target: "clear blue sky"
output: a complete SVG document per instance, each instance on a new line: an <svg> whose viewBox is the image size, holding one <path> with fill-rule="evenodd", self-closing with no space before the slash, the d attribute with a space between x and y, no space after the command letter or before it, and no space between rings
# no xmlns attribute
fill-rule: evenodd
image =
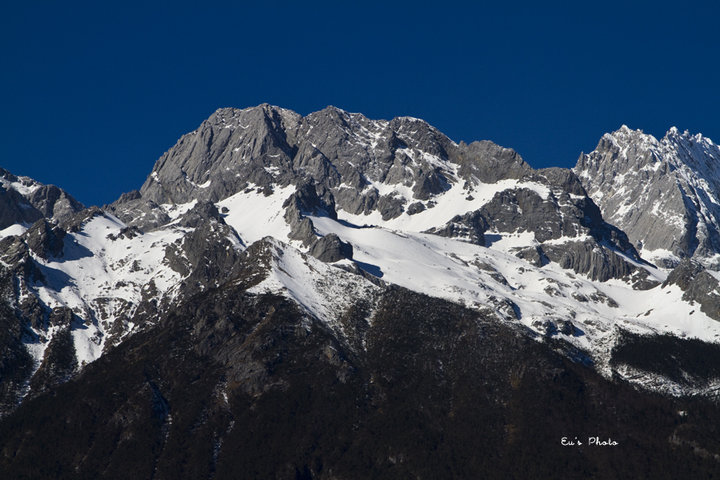
<svg viewBox="0 0 720 480"><path fill-rule="evenodd" d="M158 157L220 106L247 107L267 101L306 114L331 104L375 118L409 115L423 118L455 140L489 139L518 151L532 166L573 166L580 152L592 150L602 134L625 124L661 136L672 125L720 140L720 44L718 22L720 8L680 2L461 2L443 1L432 5L398 2L255 2L263 6L232 2L76 2L37 1L5 3L0 16L0 140L2 144L1 167L61 186L87 205L107 203L141 185Z"/></svg>

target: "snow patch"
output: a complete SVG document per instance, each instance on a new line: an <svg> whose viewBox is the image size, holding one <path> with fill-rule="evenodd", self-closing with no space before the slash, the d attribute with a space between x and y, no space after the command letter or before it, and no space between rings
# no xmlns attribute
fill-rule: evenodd
<svg viewBox="0 0 720 480"><path fill-rule="evenodd" d="M9 226L4 229L0 230L0 239L10 236L19 236L23 234L28 230L29 226L22 224L14 224Z"/></svg>
<svg viewBox="0 0 720 480"><path fill-rule="evenodd" d="M376 225L391 229L413 232L421 232L436 227L441 227L457 215L462 215L480 208L492 200L496 194L505 190L516 188L525 188L535 191L545 200L551 192L546 186L533 182L521 182L515 179L505 179L492 184L480 183L472 186L469 190L464 188L458 183L452 184L450 189L432 198L433 205L428 202L421 202L427 207L423 211L413 215L409 215L405 212L396 218L389 220L383 220L380 212L374 211L367 215L361 214L352 214L340 209L338 211L338 218L357 225ZM390 185L377 182L371 182L372 187L377 188L380 195L387 195L400 196L406 200L406 206L415 201L411 188L403 185Z"/></svg>
<svg viewBox="0 0 720 480"><path fill-rule="evenodd" d="M268 236L283 240L287 240L290 229L284 218L283 202L297 189L293 184L283 188L275 187L272 194L266 196L258 186L251 184L244 190L221 201L216 204L219 211L223 214L225 222L233 228L247 245Z"/></svg>

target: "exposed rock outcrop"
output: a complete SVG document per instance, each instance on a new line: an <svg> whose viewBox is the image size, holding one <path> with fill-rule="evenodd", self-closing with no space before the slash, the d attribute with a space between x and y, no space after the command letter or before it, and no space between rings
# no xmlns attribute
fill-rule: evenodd
<svg viewBox="0 0 720 480"><path fill-rule="evenodd" d="M318 239L311 247L309 253L316 258L324 262L332 263L344 259L352 259L353 253L353 249L351 244L344 242L335 234L328 234Z"/></svg>
<svg viewBox="0 0 720 480"><path fill-rule="evenodd" d="M55 223L65 220L84 208L83 205L63 190L53 185L44 185L28 177L16 176L0 167L0 230L14 224L32 224L41 218L45 218Z"/></svg>
<svg viewBox="0 0 720 480"><path fill-rule="evenodd" d="M717 278L708 272L703 265L696 261L689 259L685 259L676 267L671 272L663 284L663 288L669 285L676 285L683 290L683 299L692 302L696 302L700 305L700 309L709 316L714 319L720 321L720 283Z"/></svg>

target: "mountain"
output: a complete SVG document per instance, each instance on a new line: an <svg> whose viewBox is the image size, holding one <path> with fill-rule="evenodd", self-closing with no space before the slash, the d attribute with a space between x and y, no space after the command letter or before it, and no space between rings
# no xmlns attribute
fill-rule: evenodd
<svg viewBox="0 0 720 480"><path fill-rule="evenodd" d="M601 209L606 220L626 232L631 242L641 250L643 257L661 265L674 266L682 259L692 258L717 270L720 251L720 233L718 229L720 217L720 201L717 196L720 186L720 148L709 139L699 134L681 133L674 127L660 140L639 130L632 130L625 126L615 132L603 136L594 151L580 157L574 170L591 196Z"/></svg>
<svg viewBox="0 0 720 480"><path fill-rule="evenodd" d="M220 109L159 158L143 185L109 205L84 209L65 193L34 195L42 186L5 172L9 219L0 243L0 433L0 464L15 477L85 477L230 478L240 469L255 477L311 478L531 476L553 477L562 462L574 477L703 476L720 468L715 426L720 378L720 283L707 246L680 254L688 230L652 224L665 243L639 239L644 216L612 216L621 208L603 202L635 187L651 189L660 205L676 208L672 175L681 170L688 185L709 185L716 146L700 136L693 158L646 145L648 137L625 128L604 137L596 151L582 158L575 169L533 169L516 152L487 141L457 144L422 120L406 117L378 121L330 107L306 116L267 104L245 109ZM568 436L618 435L624 450L581 448L571 460L559 439ZM639 157L655 159L662 152L674 162L663 174L639 164ZM694 232L708 232L720 225L707 214ZM609 183L615 167L627 188ZM35 461L49 445L64 445ZM639 181L652 170L658 183ZM709 179L697 180L701 163ZM655 453L662 462L642 462Z"/></svg>

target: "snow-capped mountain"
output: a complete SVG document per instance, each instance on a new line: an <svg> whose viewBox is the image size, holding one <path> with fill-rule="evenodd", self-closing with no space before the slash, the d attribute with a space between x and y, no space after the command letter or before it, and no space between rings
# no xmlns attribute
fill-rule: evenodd
<svg viewBox="0 0 720 480"><path fill-rule="evenodd" d="M674 127L660 140L639 130L632 130L624 125L621 129L603 136L594 151L580 157L574 170L593 199L601 209L606 220L626 232L630 240L641 252L644 258L660 265L673 266L686 257L717 269L720 252L720 201L717 196L720 189L720 147L700 134L693 135L686 131L681 133Z"/></svg>
<svg viewBox="0 0 720 480"><path fill-rule="evenodd" d="M3 260L9 281L18 285L10 300L24 330L18 334L33 360L26 359L26 377L15 389L20 398L28 392L28 380L42 374L56 338L73 347L63 370L72 373L129 335L148 326L174 303L232 278L234 264L247 246L270 235L286 259L310 253L362 278L398 286L496 314L501 320L523 324L538 335L559 338L580 351L606 375L611 375L610 354L622 330L690 336L713 342L720 339L720 324L712 304L698 312L682 285L666 282L668 272L645 262L622 231L606 222L574 173L561 169L532 170L515 152L486 141L458 145L422 120L404 117L380 122L331 107L305 117L270 105L240 110L222 108L160 158L140 191L127 194L110 206L69 216L78 205L65 193L38 194L44 188L31 181L5 174L3 184L16 203L37 205L31 216L19 217L7 228L23 235L6 237ZM269 265L263 288L290 296L311 314L333 325L344 310L327 299L372 297L370 287L355 292L351 278L335 269L337 280L320 282L333 288L312 290L319 269L301 261L289 274L269 275L287 268ZM638 137L637 149L654 158L657 141L624 128L601 141L601 146ZM57 309L65 309L73 320L57 326L51 319ZM604 165L595 151L580 164ZM26 223L42 213L44 218L25 233ZM578 168L583 178L603 178ZM37 201L54 197L55 203Z"/></svg>
<svg viewBox="0 0 720 480"><path fill-rule="evenodd" d="M189 364L227 368L204 392L232 411L227 392L241 391L254 398L294 383L293 375L275 377L274 362L326 362L341 383L358 381L376 360L378 342L403 337L386 323L398 322L411 331L420 314L434 319L429 331L420 328L414 349L447 342L448 355L430 376L444 375L443 362L469 362L484 371L488 361L505 363L500 350L488 357L473 349L458 358L448 333L491 329L503 345L516 337L537 346L541 365L556 351L585 370L567 375L600 375L596 382L620 382L675 398L695 396L717 399L720 375L712 359L720 358L720 274L713 270L720 211L713 195L720 183L714 173L720 154L711 140L671 130L662 141L626 128L604 136L595 152L581 157L574 171L558 168L534 170L514 151L487 141L457 144L422 120L406 117L378 121L332 107L306 116L266 104L246 109L220 109L171 148L156 163L142 187L105 206L85 209L63 191L1 170L0 309L0 414L9 415L79 375L78 389L94 370L113 377L117 363L143 362L142 376L155 379L151 365L162 363L155 343ZM138 399L148 394L166 442L175 418L162 392L166 375L138 386ZM234 423L218 420L228 431L212 433L217 450ZM238 318L253 318L254 326L238 337ZM374 373L367 373L361 396L372 396ZM297 353L289 336L319 354ZM514 366L508 374L512 386L524 376ZM393 377L383 364L381 377Z"/></svg>

